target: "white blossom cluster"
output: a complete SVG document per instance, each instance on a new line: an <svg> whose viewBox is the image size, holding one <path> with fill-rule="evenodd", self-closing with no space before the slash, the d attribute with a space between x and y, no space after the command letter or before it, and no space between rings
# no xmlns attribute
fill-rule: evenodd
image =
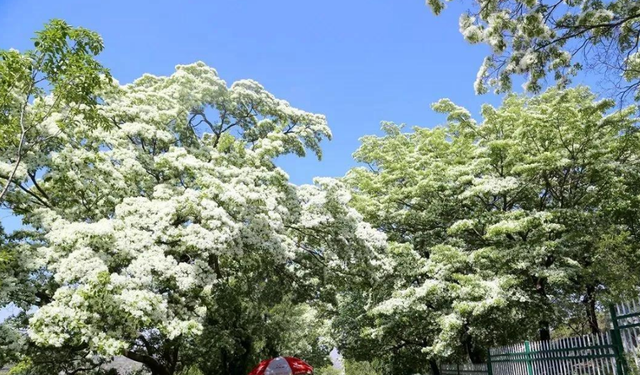
<svg viewBox="0 0 640 375"><path fill-rule="evenodd" d="M560 87L566 87L570 80L583 66L603 64L618 69L637 95L637 68L632 57L638 53L637 37L638 31L638 6L636 2L624 0L601 2L581 0L574 1L546 2L542 0L520 0L509 2L494 0L473 0L468 12L459 17L459 31L467 41L473 44L484 43L492 49L480 66L474 86L477 93L484 93L493 87L498 93L511 91L513 76L525 76L524 89L530 92L540 92L543 85L541 81L549 74ZM438 15L450 0L427 0L426 4ZM583 56L580 61L573 61L577 55Z"/></svg>

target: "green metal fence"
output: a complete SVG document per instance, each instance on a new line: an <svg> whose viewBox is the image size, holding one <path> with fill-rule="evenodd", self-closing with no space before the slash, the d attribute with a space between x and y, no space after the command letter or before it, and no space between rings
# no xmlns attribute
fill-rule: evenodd
<svg viewBox="0 0 640 375"><path fill-rule="evenodd" d="M488 363L481 364L441 365L442 375L631 375L639 373L640 365L640 298L638 300L619 304L610 308L612 327L611 331L596 334L545 341L527 342L491 349L488 354Z"/></svg>
<svg viewBox="0 0 640 375"><path fill-rule="evenodd" d="M468 364L450 365L441 365L441 375L481 375L488 374L488 364L474 364L466 363Z"/></svg>
<svg viewBox="0 0 640 375"><path fill-rule="evenodd" d="M624 363L626 372L628 374L632 373L630 367L635 367L635 373L640 373L640 299L632 301L624 302L611 307L611 312L612 322L627 358L627 361Z"/></svg>
<svg viewBox="0 0 640 375"><path fill-rule="evenodd" d="M620 359L620 351L609 331L601 334L545 341L526 342L497 348L492 348L488 354L488 364L442 365L442 375L604 375L624 375Z"/></svg>
<svg viewBox="0 0 640 375"><path fill-rule="evenodd" d="M619 361L619 349L612 338L611 333L607 332L601 334L545 341L527 342L510 346L492 349L490 355L493 370L487 374L502 375L545 375L560 374L567 375L580 374L595 375L622 374Z"/></svg>

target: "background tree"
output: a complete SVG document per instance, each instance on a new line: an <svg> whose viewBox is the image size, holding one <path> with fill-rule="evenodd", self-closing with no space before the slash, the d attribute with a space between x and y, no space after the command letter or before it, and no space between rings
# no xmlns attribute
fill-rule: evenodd
<svg viewBox="0 0 640 375"><path fill-rule="evenodd" d="M637 223L638 132L634 106L608 115L615 102L609 100L597 101L587 88L562 91L550 90L534 98L509 95L500 108L483 107L483 124L477 124L466 110L445 99L434 105L434 109L447 114L447 124L433 129L414 128L412 133L402 133L400 126L384 123L385 137L365 136L355 158L368 166L353 169L345 178L356 190L355 207L376 227L382 229L396 245L389 246L386 269L377 271L388 288L373 288L344 298L342 313L354 319L336 322L354 336L341 342L344 356L359 359L357 348L368 347L387 363L394 363L392 357L406 355L403 365L411 367L394 373L412 373L429 366L436 373L435 361L440 358L466 357L480 363L487 347L532 337L537 330L541 339L548 339L554 326L568 318L568 313L580 305L592 332L599 329L596 311L599 304L634 291L640 283L633 272L638 260ZM631 275L622 283L619 273Z"/></svg>
<svg viewBox="0 0 640 375"><path fill-rule="evenodd" d="M470 43L483 43L491 46L491 54L487 56L479 71L475 86L476 92L483 93L491 86L501 93L511 90L513 75L526 75L525 91L538 92L543 88L542 81L550 74L560 86L565 87L577 72L585 68L602 74L604 85L622 100L630 94L640 101L640 42L640 4L633 0L598 1L586 0L521 0L511 1L489 0L471 1L472 9L460 17L460 31ZM439 14L445 7L445 0L426 0L434 14Z"/></svg>

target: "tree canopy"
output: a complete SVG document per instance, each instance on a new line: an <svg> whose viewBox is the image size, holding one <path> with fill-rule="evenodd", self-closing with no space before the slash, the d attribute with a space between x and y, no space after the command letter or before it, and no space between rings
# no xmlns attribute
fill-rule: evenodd
<svg viewBox="0 0 640 375"><path fill-rule="evenodd" d="M384 136L365 136L355 158L367 166L354 169L345 178L355 189L354 205L370 223L387 234L390 242L386 263L391 266L378 271L384 284L347 295L340 310L345 316L336 321L336 328L347 336L340 342L346 355L363 361L374 352L392 367L387 373L414 373L429 366L437 373L437 360L459 358L481 363L488 347L530 337L537 331L542 339L549 339L551 330L579 309L595 333L599 330L595 305L635 292L640 282L633 270L638 268L638 178L640 174L639 138L634 106L610 114L614 101L597 99L586 87L562 91L550 90L537 97L509 95L500 107L484 106L482 124L473 120L468 111L444 99L434 105L434 109L447 115L447 123L432 129L415 127L409 134L393 123L383 123ZM630 275L623 281L618 275Z"/></svg>
<svg viewBox="0 0 640 375"><path fill-rule="evenodd" d="M634 0L597 1L591 0L519 0L511 1L489 0L476 0L469 2L471 9L460 17L460 31L470 43L483 43L491 47L491 53L485 59L479 70L475 84L475 92L482 93L493 87L498 93L511 91L513 76L526 75L524 90L537 93L544 89L544 80L549 75L562 87L566 87L574 75L585 68L600 72L604 86L622 99L629 95L640 101L640 4ZM437 0L426 0L427 4L436 15L442 12L447 1Z"/></svg>

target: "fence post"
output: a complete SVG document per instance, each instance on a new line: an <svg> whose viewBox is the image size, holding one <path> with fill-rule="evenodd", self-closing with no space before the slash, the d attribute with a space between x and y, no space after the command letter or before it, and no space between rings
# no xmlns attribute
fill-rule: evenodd
<svg viewBox="0 0 640 375"><path fill-rule="evenodd" d="M461 375L460 370L460 366L461 365L457 364L457 374L460 375Z"/></svg>
<svg viewBox="0 0 640 375"><path fill-rule="evenodd" d="M488 375L493 375L491 359L491 351L489 348L487 351L488 354L487 359L487 370Z"/></svg>
<svg viewBox="0 0 640 375"><path fill-rule="evenodd" d="M620 328L618 322L618 316L615 307L612 303L609 307L612 323L613 328L611 331L611 337L615 355L616 355L616 373L619 375L630 374L630 372L626 361L623 343Z"/></svg>
<svg viewBox="0 0 640 375"><path fill-rule="evenodd" d="M534 375L533 372L533 370L530 351L530 345L529 341L525 341L525 351L526 355L527 369L528 375Z"/></svg>

